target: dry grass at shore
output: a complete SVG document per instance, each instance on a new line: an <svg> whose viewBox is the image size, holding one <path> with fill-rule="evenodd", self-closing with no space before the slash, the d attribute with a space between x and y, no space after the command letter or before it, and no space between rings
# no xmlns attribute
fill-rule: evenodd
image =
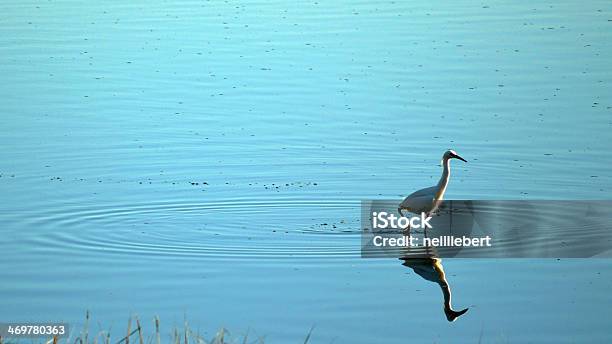
<svg viewBox="0 0 612 344"><path fill-rule="evenodd" d="M125 331L121 331L119 336L112 337L110 330L105 330L94 333L90 333L90 315L87 311L83 329L79 332L72 329L68 336L62 337L55 337L47 339L40 339L40 343L51 344L231 344L237 343L248 344L261 344L265 343L265 337L257 336L250 336L248 332L242 336L233 336L227 329L222 328L211 338L207 339L197 331L195 332L190 328L186 321L182 328L175 327L172 331L172 334L163 340L160 330L160 321L158 317L153 318L154 329L153 333L145 331L138 316L130 316ZM36 343L36 340L26 339L4 338L0 337L0 344L31 343ZM314 328L311 328L302 343L307 344L311 338L311 335Z"/></svg>

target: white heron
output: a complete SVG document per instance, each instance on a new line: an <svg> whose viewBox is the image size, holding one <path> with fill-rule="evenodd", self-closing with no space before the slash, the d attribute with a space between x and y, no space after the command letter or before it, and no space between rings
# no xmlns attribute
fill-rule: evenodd
<svg viewBox="0 0 612 344"><path fill-rule="evenodd" d="M443 173L437 185L419 190L406 197L398 207L398 211L402 217L403 215L402 210L406 210L411 213L416 214L425 213L426 216L430 216L437 208L442 201L450 178L450 159L457 159L468 162L453 150L447 150L442 157Z"/></svg>

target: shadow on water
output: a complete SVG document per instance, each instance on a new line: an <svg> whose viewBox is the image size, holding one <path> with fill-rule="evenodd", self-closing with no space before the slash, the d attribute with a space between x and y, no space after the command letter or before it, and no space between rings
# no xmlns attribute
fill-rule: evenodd
<svg viewBox="0 0 612 344"><path fill-rule="evenodd" d="M469 308L467 308L457 311L452 308L452 293L450 285L447 280L442 264L442 260L438 258L414 258L404 257L399 259L403 261L402 265L412 269L417 274L426 280L436 283L440 286L443 294L443 300L444 312L448 321L452 322L467 312Z"/></svg>

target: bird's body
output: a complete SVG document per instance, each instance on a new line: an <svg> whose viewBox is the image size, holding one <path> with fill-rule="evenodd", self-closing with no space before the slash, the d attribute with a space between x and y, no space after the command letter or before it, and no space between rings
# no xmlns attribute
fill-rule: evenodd
<svg viewBox="0 0 612 344"><path fill-rule="evenodd" d="M403 215L402 210L405 210L411 213L416 214L424 213L428 216L434 212L442 201L450 179L450 159L456 158L466 162L466 160L461 157L453 150L445 152L442 159L443 169L442 175L437 185L419 190L406 197L398 207L398 211L402 217Z"/></svg>

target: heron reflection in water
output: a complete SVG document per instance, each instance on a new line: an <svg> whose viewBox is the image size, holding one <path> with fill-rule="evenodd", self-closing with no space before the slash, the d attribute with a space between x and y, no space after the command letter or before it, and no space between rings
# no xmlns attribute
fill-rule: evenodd
<svg viewBox="0 0 612 344"><path fill-rule="evenodd" d="M426 280L437 283L442 290L444 301L444 311L447 319L450 323L467 312L469 308L466 308L460 311L456 311L452 309L451 298L451 288L447 281L440 258L405 258L399 258L403 261L402 265L411 268L416 273Z"/></svg>

